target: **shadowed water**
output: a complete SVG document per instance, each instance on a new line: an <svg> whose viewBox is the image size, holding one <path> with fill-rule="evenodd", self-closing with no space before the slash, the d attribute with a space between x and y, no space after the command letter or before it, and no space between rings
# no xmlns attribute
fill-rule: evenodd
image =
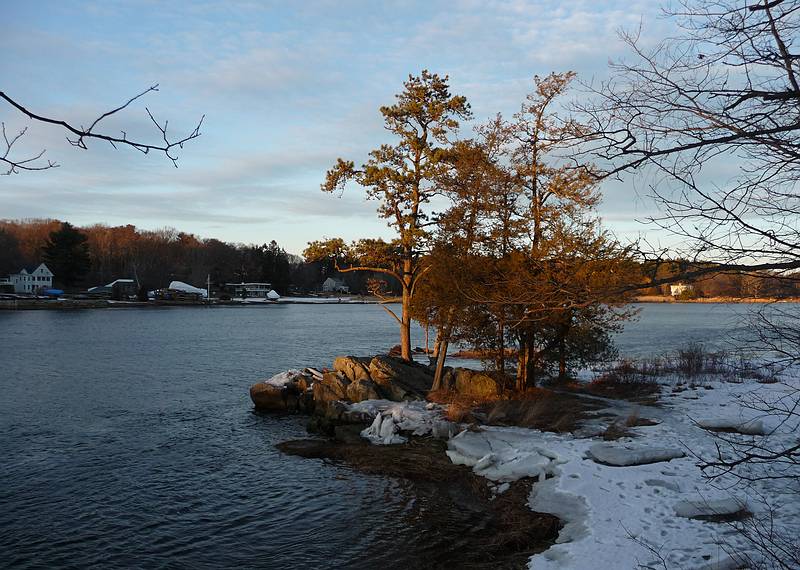
<svg viewBox="0 0 800 570"><path fill-rule="evenodd" d="M329 365L335 355L384 352L398 338L394 322L379 307L359 305L297 305L250 308L194 308L0 312L0 566L18 568L151 567L180 568L252 567L291 568L359 566L424 567L426 549L467 548L458 538L457 525L451 537L419 532L426 499L415 497L401 481L355 473L345 467L283 455L273 447L277 442L305 436L303 417L253 414L247 388L257 380L294 366ZM702 305L648 305L639 321L620 337L621 353L644 354L673 348L690 338L715 342L733 309ZM413 343L424 344L421 330L415 329Z"/></svg>

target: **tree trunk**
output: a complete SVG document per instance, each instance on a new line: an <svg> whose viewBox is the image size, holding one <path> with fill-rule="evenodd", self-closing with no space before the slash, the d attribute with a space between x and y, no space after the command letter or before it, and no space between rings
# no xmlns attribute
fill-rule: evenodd
<svg viewBox="0 0 800 570"><path fill-rule="evenodd" d="M401 318L400 331L400 337L401 357L403 360L410 361L412 360L411 354L411 345L410 336L411 320L408 312L406 306L407 301L404 293L403 306L404 306Z"/></svg>
<svg viewBox="0 0 800 570"><path fill-rule="evenodd" d="M498 322L498 356L496 362L496 367L501 376L505 377L505 341L504 343L505 325L504 321L501 317Z"/></svg>
<svg viewBox="0 0 800 570"><path fill-rule="evenodd" d="M528 365L529 358L528 345L523 339L520 339L517 363L517 369L516 390L521 392L524 391L527 385L529 368Z"/></svg>
<svg viewBox="0 0 800 570"><path fill-rule="evenodd" d="M525 376L526 380L526 387L536 387L537 365L537 353L534 340L531 338L526 349L527 354L526 365L526 372Z"/></svg>
<svg viewBox="0 0 800 570"><path fill-rule="evenodd" d="M562 381L566 379L566 354L565 339L562 337L559 342L559 380Z"/></svg>
<svg viewBox="0 0 800 570"><path fill-rule="evenodd" d="M436 362L436 367L434 379L432 387L433 392L442 388L443 371L447 353L449 341L445 336L441 341L439 351Z"/></svg>
<svg viewBox="0 0 800 570"><path fill-rule="evenodd" d="M402 295L402 307L400 329L400 336L401 358L407 361L412 361L410 333L411 323L411 296L412 274L412 262L409 258L403 261L404 268L403 272Z"/></svg>
<svg viewBox="0 0 800 570"><path fill-rule="evenodd" d="M440 351L443 335L443 330L441 326L437 326L436 331L436 335L435 339L432 353L428 355L429 361L429 366L434 366L438 359L438 355Z"/></svg>

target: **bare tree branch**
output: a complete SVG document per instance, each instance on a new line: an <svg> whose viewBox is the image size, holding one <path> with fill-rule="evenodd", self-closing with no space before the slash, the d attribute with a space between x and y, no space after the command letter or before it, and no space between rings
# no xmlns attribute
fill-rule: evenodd
<svg viewBox="0 0 800 570"><path fill-rule="evenodd" d="M131 147L145 154L153 151L162 153L177 167L178 157L175 153L176 149L182 149L185 143L200 136L200 131L205 115L203 115L193 130L183 137L175 138L168 137L168 121L164 121L163 126L159 123L148 108L146 108L147 115L159 132L163 143L148 143L129 139L125 130L117 136L96 132L95 129L103 120L128 108L131 104L149 93L159 91L157 83L117 107L101 114L86 128L73 125L64 120L37 114L27 108L4 92L0 90L0 99L4 100L14 108L32 120L59 126L68 131L73 136L67 136L67 141L73 146L87 150L87 139L105 140L115 148L119 145ZM45 166L33 164L44 155L44 151L34 157L20 160L15 160L9 157L12 145L28 130L24 130L10 141L4 136L6 148L2 161L10 168L6 174L16 173L22 170L44 170L58 165L49 161Z"/></svg>

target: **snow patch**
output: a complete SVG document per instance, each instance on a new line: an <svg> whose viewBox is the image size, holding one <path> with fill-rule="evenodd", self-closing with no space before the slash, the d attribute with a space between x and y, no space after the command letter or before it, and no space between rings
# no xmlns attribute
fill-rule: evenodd
<svg viewBox="0 0 800 570"><path fill-rule="evenodd" d="M603 464L622 467L627 466L642 465L667 461L684 457L685 453L681 449L657 447L643 445L598 443L590 447L589 456L595 461Z"/></svg>
<svg viewBox="0 0 800 570"><path fill-rule="evenodd" d="M264 382L273 386L279 387L283 387L304 376L301 370L291 369L275 375Z"/></svg>
<svg viewBox="0 0 800 570"><path fill-rule="evenodd" d="M464 431L448 441L447 455L454 464L472 467L474 473L496 482L510 482L526 477L538 478L542 481L548 475L552 475L560 461L558 455L539 445L529 445L521 446L516 435L510 432L501 434L494 430Z"/></svg>
<svg viewBox="0 0 800 570"><path fill-rule="evenodd" d="M701 498L689 500L684 500L677 502L674 506L675 514L680 517L687 518L695 518L715 516L734 515L747 510L747 502L741 499L733 497L726 497L718 499L711 499Z"/></svg>
<svg viewBox="0 0 800 570"><path fill-rule="evenodd" d="M758 419L746 420L730 418L708 418L710 419L698 420L697 425L702 428L714 431L731 431L746 435L757 435L762 436L766 434L763 422Z"/></svg>
<svg viewBox="0 0 800 570"><path fill-rule="evenodd" d="M558 479L551 479L537 483L534 487L530 500L531 510L552 514L560 518L564 524L555 543L560 544L570 542L584 538L589 535L588 521L589 517L589 507L585 498L576 494L558 490Z"/></svg>

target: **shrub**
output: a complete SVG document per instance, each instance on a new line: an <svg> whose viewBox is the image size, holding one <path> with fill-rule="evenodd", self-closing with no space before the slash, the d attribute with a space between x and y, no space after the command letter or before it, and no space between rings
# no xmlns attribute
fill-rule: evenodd
<svg viewBox="0 0 800 570"><path fill-rule="evenodd" d="M677 350L676 361L676 367L679 372L691 377L701 373L704 369L707 356L703 343L691 342Z"/></svg>

